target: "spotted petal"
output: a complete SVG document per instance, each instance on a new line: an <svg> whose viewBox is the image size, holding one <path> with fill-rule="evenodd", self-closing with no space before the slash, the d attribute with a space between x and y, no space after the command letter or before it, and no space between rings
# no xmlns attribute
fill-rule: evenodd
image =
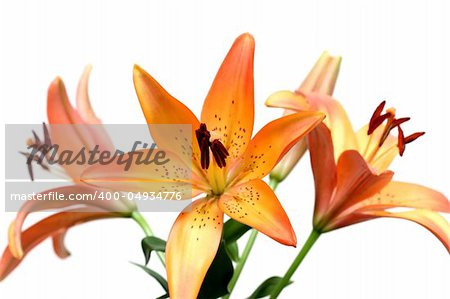
<svg viewBox="0 0 450 299"><path fill-rule="evenodd" d="M150 75L139 66L135 65L133 73L134 84L139 101L145 117L150 129L153 139L159 148L166 148L180 155L184 152L183 156L186 163L190 163L194 157L194 167L200 168L198 143L191 139L195 137L195 130L199 128L200 124L198 120L191 110L182 103L173 97ZM158 126L156 125L177 125L182 124L191 126L190 132L178 132L174 135L173 126ZM183 129L178 127L174 129Z"/></svg>
<svg viewBox="0 0 450 299"><path fill-rule="evenodd" d="M254 40L250 34L243 34L237 38L229 51L216 76L204 103L201 117L202 123L206 123L209 130L213 131L215 136L222 142L230 154L230 159L232 160L240 156L245 150L250 140L252 134L254 119L254 87L253 76Z"/></svg>
<svg viewBox="0 0 450 299"><path fill-rule="evenodd" d="M288 115L273 121L262 128L251 141L247 150L244 155L239 174L239 178L244 181L256 178L261 178L267 175L284 155L297 141L308 133L323 120L324 116L322 113L314 112L301 112Z"/></svg>
<svg viewBox="0 0 450 299"><path fill-rule="evenodd" d="M265 234L275 240L283 244L291 246L296 246L296 236L288 217L273 191L266 183L258 179L256 179L236 186L230 189L226 194L221 196L219 200L219 205L222 211L235 220L252 227Z"/></svg>
<svg viewBox="0 0 450 299"><path fill-rule="evenodd" d="M168 240L166 248L166 257L169 292L171 298L196 298L202 284L204 278L216 254L221 238L223 223L223 213L219 208L215 199L209 199L205 198L196 201L185 209L177 218L171 231Z"/></svg>

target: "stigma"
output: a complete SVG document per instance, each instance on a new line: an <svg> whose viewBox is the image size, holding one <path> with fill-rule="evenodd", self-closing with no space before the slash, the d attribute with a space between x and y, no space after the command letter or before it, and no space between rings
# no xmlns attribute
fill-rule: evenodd
<svg viewBox="0 0 450 299"><path fill-rule="evenodd" d="M201 123L199 128L195 132L198 143L200 150L201 157L200 158L200 162L202 169L208 169L210 164L210 150L216 163L220 168L226 167L226 159L229 155L228 151L219 139L215 139L211 141L211 133L207 129L207 124Z"/></svg>
<svg viewBox="0 0 450 299"><path fill-rule="evenodd" d="M393 129L397 128L398 132L398 137L397 147L398 147L400 156L402 156L405 150L406 144L410 143L425 134L425 132L417 132L405 137L404 133L401 127L402 124L410 120L410 117L396 118L396 117L394 108L388 108L384 114L383 113L386 102L385 100L378 105L373 114L370 120L367 135L371 135L379 126L386 122L384 129L379 141L378 147L381 147L388 137L390 133Z"/></svg>

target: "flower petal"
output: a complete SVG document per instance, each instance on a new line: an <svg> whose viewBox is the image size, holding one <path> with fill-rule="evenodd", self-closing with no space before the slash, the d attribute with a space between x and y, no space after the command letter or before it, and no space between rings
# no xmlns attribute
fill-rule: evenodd
<svg viewBox="0 0 450 299"><path fill-rule="evenodd" d="M391 181L393 174L391 171L387 171L380 174L376 174L370 169L365 161L357 151L351 150L343 152L337 163L337 190L332 204L335 208L336 212L340 211L344 211L348 208L353 206L363 200L377 193Z"/></svg>
<svg viewBox="0 0 450 299"><path fill-rule="evenodd" d="M167 129L170 130L170 126L149 126L153 139L160 148L170 149L177 153L185 152L184 159L190 163L194 157L196 167L200 169L199 158L199 149L196 141L191 140L195 135L195 130L199 128L200 124L198 120L191 110L182 103L173 97L150 75L139 66L135 65L133 72L134 83L137 95L142 109L148 124L152 125L159 124L185 124L192 125L190 134L186 135L189 132L182 132L182 138L178 139L172 134L168 134ZM190 151L183 150L182 147L190 149ZM186 143L181 142L185 139Z"/></svg>
<svg viewBox="0 0 450 299"><path fill-rule="evenodd" d="M63 228L57 233L52 237L52 242L53 248L55 252L59 258L64 259L70 256L70 252L66 247L64 242L66 234L68 230L67 228Z"/></svg>
<svg viewBox="0 0 450 299"><path fill-rule="evenodd" d="M92 108L89 97L88 90L88 82L92 68L91 64L85 67L77 88L77 93L76 100L77 108L78 112L85 122L91 124L101 124L100 120L95 114Z"/></svg>
<svg viewBox="0 0 450 299"><path fill-rule="evenodd" d="M404 212L397 212L397 213L385 211L369 211L364 213L366 214L378 217L382 217L399 218L412 221L417 223L421 225L427 229L437 237L442 243L450 254L450 225L448 221L442 216L439 213L428 210L417 209L417 210L408 211Z"/></svg>
<svg viewBox="0 0 450 299"><path fill-rule="evenodd" d="M360 219L355 216L354 209L362 201L378 192L391 181L394 172L388 171L378 174L373 173L358 151L350 150L342 153L338 161L336 170L337 176L336 190L330 203L326 214L323 219L315 219L315 223L320 223L318 229L325 231L333 230L343 226L342 221L348 225L362 221L367 219ZM355 218L355 222L351 220Z"/></svg>
<svg viewBox="0 0 450 299"><path fill-rule="evenodd" d="M81 204L77 201L69 200L34 200L32 201L28 201L23 205L21 207L14 220L10 225L8 233L9 247L12 255L19 259L23 257L24 253L22 247L22 228L26 219L30 213L40 211L66 208ZM90 208L94 210L100 209L106 212L114 212L121 213L125 215L130 213L134 210L121 201L88 200L83 202L83 205L90 206L85 208L88 209ZM77 194L94 195L97 191L91 188L78 185L66 186L48 190L40 193L42 195L54 193L64 195L65 198L69 198L69 194Z"/></svg>
<svg viewBox="0 0 450 299"><path fill-rule="evenodd" d="M110 138L105 129L102 125L102 121L97 117L91 105L88 90L88 84L92 66L88 64L85 68L78 84L76 100L77 111L86 124L92 125L88 127L94 139L101 149L105 150L107 149L112 151L114 148L113 144Z"/></svg>
<svg viewBox="0 0 450 299"><path fill-rule="evenodd" d="M322 54L317 61L305 79L297 90L299 92L319 92L325 94L332 95L339 71L341 59L341 57L337 56L336 57L330 56L325 50Z"/></svg>
<svg viewBox="0 0 450 299"><path fill-rule="evenodd" d="M52 143L58 145L58 152L68 151L73 152L78 152L82 149L93 149L97 143L89 128L78 113L69 102L64 84L60 78L56 78L49 87L47 101L47 110L48 120L50 124L49 129ZM61 165L67 173L73 180L77 181L85 165L79 165L76 163L70 163L70 165L66 164Z"/></svg>
<svg viewBox="0 0 450 299"><path fill-rule="evenodd" d="M351 150L353 149L358 150L358 144L350 121L345 110L338 101L327 95L316 93L308 93L307 96L312 106L312 110L322 112L326 114L324 122L327 125L331 132L333 144L335 159L337 161L341 153L346 150Z"/></svg>
<svg viewBox="0 0 450 299"><path fill-rule="evenodd" d="M85 222L100 219L116 217L123 217L121 214L112 212L106 212L99 210L94 212L92 208L80 208L69 212L63 212L55 214L40 221L29 228L22 233L22 241L24 253L23 257L20 259L15 258L10 250L10 246L6 248L0 261L0 281L4 279L22 262L24 257L36 246L47 238L59 233L63 230Z"/></svg>
<svg viewBox="0 0 450 299"><path fill-rule="evenodd" d="M229 190L226 194L221 196L219 200L219 205L222 211L235 220L252 227L265 234L275 240L285 245L296 246L296 236L289 219L285 211L272 190L266 183L258 179L257 179L235 186Z"/></svg>
<svg viewBox="0 0 450 299"><path fill-rule="evenodd" d="M310 155L311 165L314 177L315 185L315 202L314 221L323 217L328 207L333 195L336 186L337 178L337 174L330 131L325 124L320 124L307 136Z"/></svg>
<svg viewBox="0 0 450 299"><path fill-rule="evenodd" d="M213 132L215 137L221 141L230 154L230 158L234 159L240 156L245 150L250 140L252 134L254 119L254 87L253 76L254 40L252 36L246 33L238 37L232 46L221 66L216 76L204 103L201 117L202 123L206 123L209 130Z"/></svg>
<svg viewBox="0 0 450 299"><path fill-rule="evenodd" d="M422 209L432 210L438 212L450 213L450 201L441 193L429 188L415 184L392 181L384 187L376 194L358 204L358 210L382 210L392 208L400 207Z"/></svg>
<svg viewBox="0 0 450 299"><path fill-rule="evenodd" d="M265 103L266 106L271 107L282 108L290 110L299 111L307 111L311 110L309 101L305 95L289 91L278 91L269 96Z"/></svg>
<svg viewBox="0 0 450 299"><path fill-rule="evenodd" d="M168 151L163 150L153 151L146 149L128 153L116 157L115 161L102 165L100 164L89 167L83 173L81 178L84 183L99 188L103 188L127 192L179 192L183 199L190 199L206 188L202 179L197 177L187 165L176 155ZM164 153L163 162L155 163L138 163L137 160L152 161L160 153ZM126 164L119 161L128 161ZM136 158L140 155L141 158Z"/></svg>
<svg viewBox="0 0 450 299"><path fill-rule="evenodd" d="M216 254L221 238L223 223L223 213L219 208L215 199L209 199L205 198L196 201L184 210L177 218L169 236L166 248L166 264L170 298L196 298L202 284L204 278Z"/></svg>
<svg viewBox="0 0 450 299"><path fill-rule="evenodd" d="M280 118L269 123L261 129L251 141L243 157L242 164L239 173L239 179L244 180L250 180L256 178L261 178L267 175L290 148L295 145L297 141L308 133L323 120L324 116L322 113L314 112L300 112L294 114L288 115Z"/></svg>

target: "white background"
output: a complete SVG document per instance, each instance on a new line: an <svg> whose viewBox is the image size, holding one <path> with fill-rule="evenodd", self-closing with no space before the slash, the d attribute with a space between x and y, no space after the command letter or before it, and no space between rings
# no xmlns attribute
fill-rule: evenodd
<svg viewBox="0 0 450 299"><path fill-rule="evenodd" d="M46 120L46 88L56 75L62 75L73 100L78 77L86 63L92 63L91 98L98 115L107 123L144 123L132 82L132 66L136 62L152 74L173 95L187 104L198 116L203 101L218 67L235 38L243 32L251 32L256 40L255 83L256 101L256 129L282 112L264 107L263 102L275 90L296 88L323 50L344 56L335 94L348 110L355 128L365 124L378 103L385 98L403 116L412 116L413 120L404 128L409 132L424 130L427 135L408 147L404 157L397 159L392 166L397 179L430 186L448 195L449 142L448 123L450 70L450 4L446 1L247 1L199 2L147 1L57 1L2 1L0 8L0 93L2 123L38 123ZM285 290L283 298L450 298L450 259L444 247L425 229L406 221L380 219L323 235L294 277L296 283ZM73 255L64 262L56 258L48 241L34 250L17 270L0 285L0 298L149 298L162 294L157 284L127 261L142 261L140 246L142 231L130 220L106 220L83 225L70 231L66 242ZM243 298L268 276L283 274L297 252L260 235L233 297ZM292 221L301 246L310 231L313 203L313 186L308 159L304 159L300 165L280 187L278 194ZM166 238L176 213L146 213L147 218L159 236ZM0 247L6 246L8 225L15 213L0 212ZM160 269L155 258L151 266Z"/></svg>

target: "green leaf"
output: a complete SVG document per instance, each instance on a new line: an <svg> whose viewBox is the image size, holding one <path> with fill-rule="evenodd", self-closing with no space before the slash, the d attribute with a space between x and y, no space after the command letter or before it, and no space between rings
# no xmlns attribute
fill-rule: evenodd
<svg viewBox="0 0 450 299"><path fill-rule="evenodd" d="M159 299L168 298L168 285L166 279L160 275L160 274L153 270L147 267L136 263L130 262L132 264L142 269L148 274L154 278L161 286L165 291L167 293L161 296L157 298Z"/></svg>
<svg viewBox="0 0 450 299"><path fill-rule="evenodd" d="M149 236L141 240L142 249L145 257L145 265L147 265L150 259L150 258L152 251L156 251L165 252L166 243L167 242L159 238L153 236Z"/></svg>
<svg viewBox="0 0 450 299"><path fill-rule="evenodd" d="M234 271L232 262L230 258L226 252L224 243L221 242L215 257L209 269L208 270L203 282L199 293L198 298L218 298L223 296L229 293L228 289L227 287L233 275Z"/></svg>
<svg viewBox="0 0 450 299"><path fill-rule="evenodd" d="M279 282L282 278L277 276L273 276L265 280L248 298L248 299L252 299L261 298L268 296L272 293L275 287ZM286 285L289 285L293 282L291 281Z"/></svg>
<svg viewBox="0 0 450 299"><path fill-rule="evenodd" d="M223 238L225 242L229 244L230 243L236 241L249 230L252 228L248 226L232 219L229 219L229 220L225 222L223 230Z"/></svg>
<svg viewBox="0 0 450 299"><path fill-rule="evenodd" d="M239 261L239 251L238 246L236 241L233 242L225 244L225 249L228 255L232 261L237 262Z"/></svg>

